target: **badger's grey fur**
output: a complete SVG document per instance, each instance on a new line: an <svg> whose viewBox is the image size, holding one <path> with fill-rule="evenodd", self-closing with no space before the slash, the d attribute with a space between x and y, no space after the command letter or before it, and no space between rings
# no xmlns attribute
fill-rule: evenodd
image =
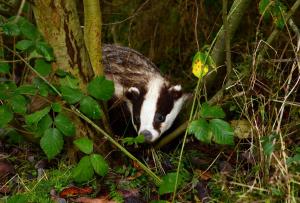
<svg viewBox="0 0 300 203"><path fill-rule="evenodd" d="M139 53L129 48L113 45L103 45L103 63L106 77L115 82L115 96L119 99L125 101L131 114L131 119L136 131L140 134L144 134L146 142L153 142L158 139L161 135L163 133L170 128L175 119L188 97L188 94L184 94L180 85L172 86L160 73L155 65L148 59Z"/></svg>

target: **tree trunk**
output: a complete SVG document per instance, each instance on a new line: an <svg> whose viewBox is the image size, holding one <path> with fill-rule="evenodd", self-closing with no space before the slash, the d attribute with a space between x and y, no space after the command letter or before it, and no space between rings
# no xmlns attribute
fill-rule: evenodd
<svg viewBox="0 0 300 203"><path fill-rule="evenodd" d="M57 67L69 72L74 76L81 80L80 87L83 88L94 75L85 46L83 38L83 33L80 24L76 7L76 1L70 0L34 0L34 4L33 9L38 28L42 33L46 40L53 48L56 59Z"/></svg>

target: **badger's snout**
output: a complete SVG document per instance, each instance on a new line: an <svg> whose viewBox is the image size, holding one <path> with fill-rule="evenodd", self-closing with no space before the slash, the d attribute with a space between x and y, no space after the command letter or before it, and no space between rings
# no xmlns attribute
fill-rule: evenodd
<svg viewBox="0 0 300 203"><path fill-rule="evenodd" d="M153 142L153 136L151 132L147 130L144 130L139 133L143 135L144 135L145 141L145 142L149 143Z"/></svg>

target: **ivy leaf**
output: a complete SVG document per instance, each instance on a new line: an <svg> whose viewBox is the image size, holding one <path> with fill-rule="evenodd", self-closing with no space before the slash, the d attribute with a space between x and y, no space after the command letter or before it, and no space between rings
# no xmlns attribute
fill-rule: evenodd
<svg viewBox="0 0 300 203"><path fill-rule="evenodd" d="M16 95L12 97L8 100L10 105L11 105L12 109L15 113L24 114L26 113L27 109L27 102L25 97L21 95Z"/></svg>
<svg viewBox="0 0 300 203"><path fill-rule="evenodd" d="M87 154L91 154L93 150L93 142L89 139L85 137L81 138L80 138L73 141L74 145L81 151Z"/></svg>
<svg viewBox="0 0 300 203"><path fill-rule="evenodd" d="M168 173L163 177L162 178L162 182L159 187L159 194L161 195L169 193L174 192L175 186L176 176L176 172L172 172L174 173ZM179 174L177 185L181 185L182 184L183 180L182 176Z"/></svg>
<svg viewBox="0 0 300 203"><path fill-rule="evenodd" d="M61 90L64 101L65 100L70 104L74 104L80 101L83 96L83 93L78 89L74 89L67 86L61 86L60 90Z"/></svg>
<svg viewBox="0 0 300 203"><path fill-rule="evenodd" d="M85 96L80 102L80 111L84 113L87 116L92 119L100 119L101 117L101 110L100 106L97 101L92 98L93 97Z"/></svg>
<svg viewBox="0 0 300 203"><path fill-rule="evenodd" d="M0 108L0 128L2 128L13 119L13 114L9 107L6 105L1 105Z"/></svg>
<svg viewBox="0 0 300 203"><path fill-rule="evenodd" d="M188 132L191 134L194 134L197 139L205 143L210 143L211 141L212 135L210 131L209 125L205 119L201 118L198 120L192 121L189 126L188 128Z"/></svg>
<svg viewBox="0 0 300 203"><path fill-rule="evenodd" d="M77 165L72 171L72 175L74 180L77 182L85 182L89 180L93 177L94 173L94 170L90 160L90 158L89 156L85 156L81 158L81 159Z"/></svg>
<svg viewBox="0 0 300 203"><path fill-rule="evenodd" d="M91 154L90 156L90 160L95 172L99 175L101 176L105 176L107 174L109 167L107 162L106 161L101 155L97 154Z"/></svg>
<svg viewBox="0 0 300 203"><path fill-rule="evenodd" d="M205 103L204 103L201 108L200 112L200 116L203 118L208 118L206 119L213 118L224 118L225 116L225 114L221 107L217 106L210 106L209 104Z"/></svg>
<svg viewBox="0 0 300 203"><path fill-rule="evenodd" d="M59 130L66 136L70 136L74 135L76 131L75 126L68 117L67 118L64 114L60 113L55 117L54 122L54 123Z"/></svg>
<svg viewBox="0 0 300 203"><path fill-rule="evenodd" d="M25 120L26 124L30 125L33 124L38 123L42 118L48 114L51 108L50 107L50 106L47 107L41 110L35 112L29 115L27 115L25 116Z"/></svg>
<svg viewBox="0 0 300 203"><path fill-rule="evenodd" d="M112 81L108 80L106 80L104 76L100 76L96 77L89 83L87 88L89 94L97 99L98 99L106 101L110 99L113 96L114 92L114 84Z"/></svg>
<svg viewBox="0 0 300 203"><path fill-rule="evenodd" d="M22 51L28 50L30 48L34 46L34 42L30 40L20 40L22 41L18 41L16 44L16 48Z"/></svg>
<svg viewBox="0 0 300 203"><path fill-rule="evenodd" d="M0 62L0 73L4 73L5 74L9 73L10 69L10 65L8 63Z"/></svg>
<svg viewBox="0 0 300 203"><path fill-rule="evenodd" d="M35 62L34 69L44 77L50 74L52 69L51 68L51 64L42 59L36 59Z"/></svg>
<svg viewBox="0 0 300 203"><path fill-rule="evenodd" d="M47 156L49 160L54 158L56 155L60 153L63 148L63 146L64 142L63 137L59 130L58 130L55 128L49 128L51 129L47 129L44 134L40 141L40 145L43 150Z"/></svg>
<svg viewBox="0 0 300 203"><path fill-rule="evenodd" d="M213 134L213 140L218 144L227 144L231 145L235 142L233 142L233 138L234 132L229 123L225 122L224 120L218 119L212 119L209 123L209 127Z"/></svg>
<svg viewBox="0 0 300 203"><path fill-rule="evenodd" d="M54 56L53 49L45 42L37 42L36 45L36 49L37 53L38 53L45 57L46 61L50 61L54 60Z"/></svg>

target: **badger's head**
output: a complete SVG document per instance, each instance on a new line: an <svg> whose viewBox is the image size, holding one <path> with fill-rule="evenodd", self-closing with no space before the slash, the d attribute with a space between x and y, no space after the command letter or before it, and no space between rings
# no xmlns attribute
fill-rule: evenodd
<svg viewBox="0 0 300 203"><path fill-rule="evenodd" d="M127 104L131 113L132 118L132 122L138 134L143 134L145 137L145 141L149 143L153 142L158 139L161 135L163 133L170 128L182 107L185 102L188 98L188 94L184 94L180 85L171 86L165 81L159 77L158 78L154 78L147 83L149 84L130 88L126 91L125 95L127 99Z"/></svg>

